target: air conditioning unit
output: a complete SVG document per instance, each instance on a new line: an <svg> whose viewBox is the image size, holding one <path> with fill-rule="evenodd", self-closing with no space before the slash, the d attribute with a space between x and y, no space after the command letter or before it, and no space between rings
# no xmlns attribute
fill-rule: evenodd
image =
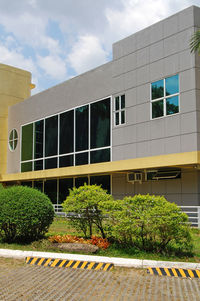
<svg viewBox="0 0 200 301"><path fill-rule="evenodd" d="M131 172L133 173L128 173L127 176L127 181L131 183L138 182L142 183L142 173L140 172Z"/></svg>
<svg viewBox="0 0 200 301"><path fill-rule="evenodd" d="M169 179L174 179L180 177L181 173L182 172L178 170L174 171L176 170L167 170L165 171L158 171L152 178L152 180L156 180Z"/></svg>

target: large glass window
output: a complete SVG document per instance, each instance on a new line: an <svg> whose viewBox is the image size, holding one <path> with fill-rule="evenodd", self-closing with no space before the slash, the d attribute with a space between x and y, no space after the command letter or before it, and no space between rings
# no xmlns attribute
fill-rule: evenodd
<svg viewBox="0 0 200 301"><path fill-rule="evenodd" d="M21 172L25 172L32 171L32 161L28 162L26 162L21 164Z"/></svg>
<svg viewBox="0 0 200 301"><path fill-rule="evenodd" d="M75 179L75 187L77 188L84 185L85 184L89 185L88 184L88 177L78 177L76 178Z"/></svg>
<svg viewBox="0 0 200 301"><path fill-rule="evenodd" d="M95 163L106 162L110 161L110 149L101 149L103 150L91 151L90 156L90 163Z"/></svg>
<svg viewBox="0 0 200 301"><path fill-rule="evenodd" d="M39 158L43 158L43 143L44 127L44 120L40 120L40 121L35 122L35 126L34 139L34 157L35 159Z"/></svg>
<svg viewBox="0 0 200 301"><path fill-rule="evenodd" d="M178 74L171 77L166 78L152 83L151 86L151 103L152 119L169 115L175 114L179 112L179 78Z"/></svg>
<svg viewBox="0 0 200 301"><path fill-rule="evenodd" d="M76 151L88 150L88 139L89 121L89 106L87 105L76 109L76 130L75 128L76 134Z"/></svg>
<svg viewBox="0 0 200 301"><path fill-rule="evenodd" d="M74 151L74 110L73 110L60 114L60 154L71 153Z"/></svg>
<svg viewBox="0 0 200 301"><path fill-rule="evenodd" d="M116 126L120 125L125 124L126 120L125 113L125 95L121 95L116 97L115 96L114 103L114 122L115 126Z"/></svg>
<svg viewBox="0 0 200 301"><path fill-rule="evenodd" d="M97 102L91 104L91 122L90 124L91 132L90 141L91 139L90 146L92 148L98 148L103 147L110 146L110 99L105 99L105 100Z"/></svg>
<svg viewBox="0 0 200 301"><path fill-rule="evenodd" d="M74 164L74 156L72 155L68 155L66 156L60 156L59 159L59 167L64 167L73 166Z"/></svg>
<svg viewBox="0 0 200 301"><path fill-rule="evenodd" d="M88 152L83 152L85 153L80 153L76 154L75 159L75 165L83 165L88 164Z"/></svg>
<svg viewBox="0 0 200 301"><path fill-rule="evenodd" d="M43 192L44 188L43 185L44 187L43 183L45 182L41 181L34 181L34 188L38 189L39 191Z"/></svg>
<svg viewBox="0 0 200 301"><path fill-rule="evenodd" d="M66 198L69 194L69 189L72 189L73 187L73 178L67 178L65 179L60 179L59 182L59 203L62 203L65 199L66 201Z"/></svg>
<svg viewBox="0 0 200 301"><path fill-rule="evenodd" d="M53 180L48 180L44 182L44 193L49 197L53 204L57 204L57 179Z"/></svg>
<svg viewBox="0 0 200 301"><path fill-rule="evenodd" d="M51 169L59 167L57 166L57 162L58 158L56 157L54 158L45 159L45 169Z"/></svg>
<svg viewBox="0 0 200 301"><path fill-rule="evenodd" d="M22 127L22 134L21 151L21 160L24 161L32 160L33 154L33 123L26 125Z"/></svg>
<svg viewBox="0 0 200 301"><path fill-rule="evenodd" d="M28 125L22 126L21 162L21 171L26 171L48 169L60 167L65 167L77 165L83 165L93 163L105 162L110 161L111 147L111 122L110 118L111 110L111 102L109 97L100 101L94 102L90 104L79 107L60 114L37 121ZM125 96L122 95L119 102L120 110L124 111L125 105ZM171 102L176 103L172 99L168 106L170 109ZM120 117L121 119L123 124L123 117ZM12 140L14 137L12 133Z"/></svg>
<svg viewBox="0 0 200 301"><path fill-rule="evenodd" d="M46 119L45 120L45 157L57 155L58 151L58 117L57 115Z"/></svg>
<svg viewBox="0 0 200 301"><path fill-rule="evenodd" d="M107 190L108 193L112 192L111 191L111 184L110 175L104 175L100 176L90 176L90 185L95 185L93 184L100 185L101 185L102 188Z"/></svg>

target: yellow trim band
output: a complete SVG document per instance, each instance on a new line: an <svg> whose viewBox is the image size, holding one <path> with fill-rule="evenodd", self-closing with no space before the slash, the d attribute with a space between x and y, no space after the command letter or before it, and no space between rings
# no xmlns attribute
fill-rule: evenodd
<svg viewBox="0 0 200 301"><path fill-rule="evenodd" d="M195 151L193 152L180 153L148 157L138 158L132 159L101 163L78 166L60 168L45 170L26 172L22 173L10 174L4 174L0 176L0 182L19 181L56 178L69 177L85 175L108 173L122 172L126 172L132 170L150 169L154 168L171 167L198 166L200 163L200 151Z"/></svg>

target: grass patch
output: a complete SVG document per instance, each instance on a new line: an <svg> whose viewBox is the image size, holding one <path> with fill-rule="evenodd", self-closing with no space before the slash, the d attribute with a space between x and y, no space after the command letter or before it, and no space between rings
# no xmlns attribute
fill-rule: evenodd
<svg viewBox="0 0 200 301"><path fill-rule="evenodd" d="M181 256L182 255L176 256L171 256L164 254L153 253L140 251L140 250L133 248L120 247L120 246L116 244L112 244L108 249L104 250L100 249L97 255L101 256L116 257L144 259L152 260L173 261L198 262L200 262L200 230L196 229L192 229L192 236L194 245L194 249L193 256L185 256L187 255ZM58 250L55 245L49 242L47 238L50 236L60 234L60 235L65 234L75 235L79 236L75 229L74 229L69 225L68 220L64 218L60 218L56 217L53 223L50 227L45 239L38 241L36 241L30 244L11 244L0 242L0 248L10 249L14 249L32 251L56 252L59 253L67 253L66 251Z"/></svg>

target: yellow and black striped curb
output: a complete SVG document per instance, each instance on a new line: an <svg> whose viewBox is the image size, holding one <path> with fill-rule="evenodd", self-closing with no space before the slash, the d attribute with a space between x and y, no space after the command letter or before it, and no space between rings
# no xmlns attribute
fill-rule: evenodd
<svg viewBox="0 0 200 301"><path fill-rule="evenodd" d="M113 268L113 264L109 263L102 263L85 261L69 260L58 259L46 258L30 257L26 257L26 263L32 265L44 266L55 267L71 268L75 269L77 268L81 269L94 270L100 270L107 271L112 269Z"/></svg>
<svg viewBox="0 0 200 301"><path fill-rule="evenodd" d="M200 278L200 270L183 269L179 268L153 268L149 267L151 268L147 268L147 272L153 275L167 276L171 277L175 277L192 278Z"/></svg>

